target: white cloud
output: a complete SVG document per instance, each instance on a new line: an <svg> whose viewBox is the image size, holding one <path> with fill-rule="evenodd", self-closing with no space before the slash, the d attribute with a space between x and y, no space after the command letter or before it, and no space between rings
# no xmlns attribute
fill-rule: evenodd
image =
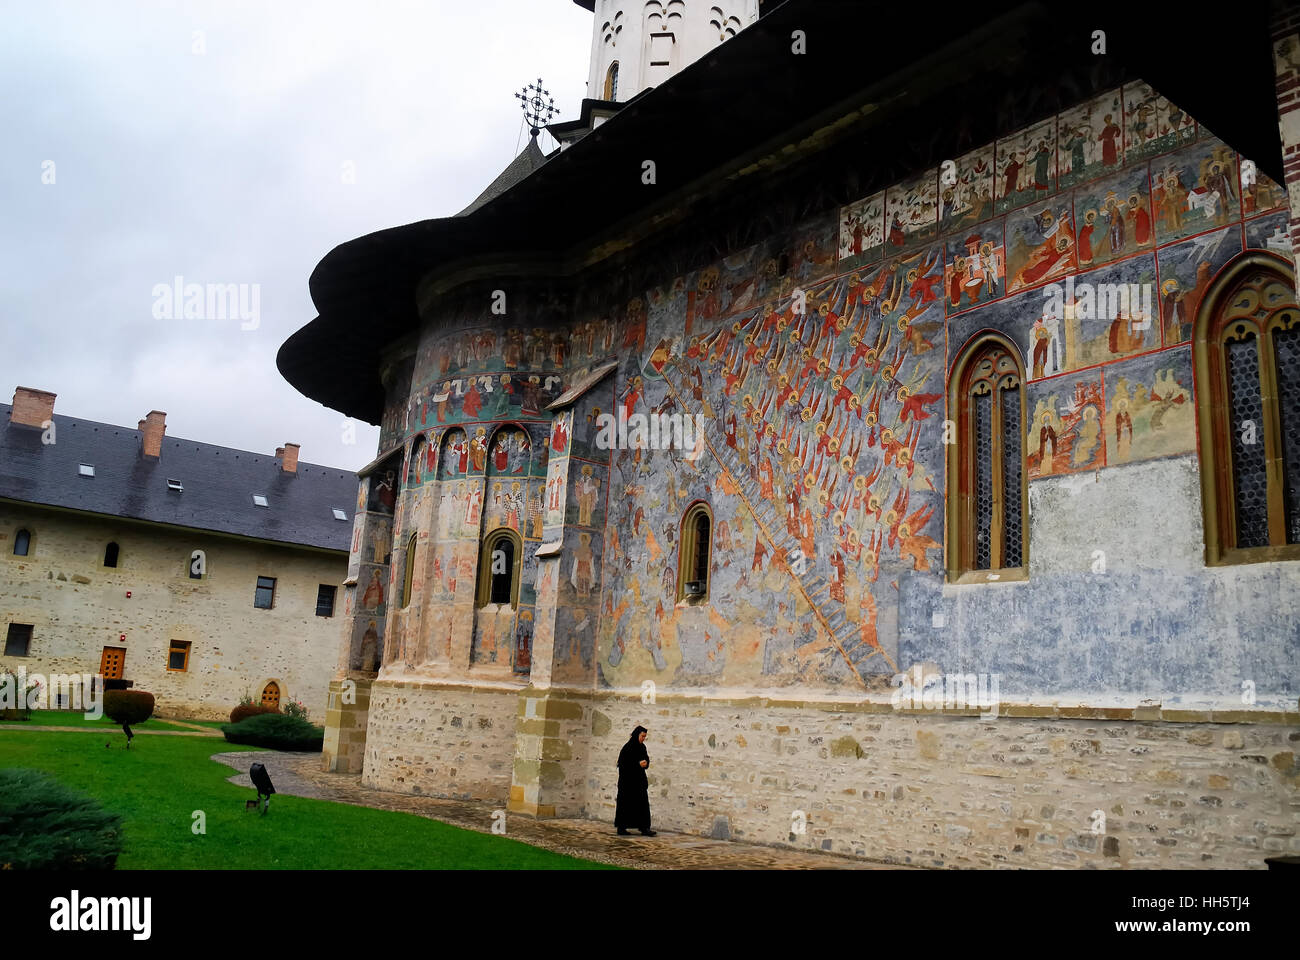
<svg viewBox="0 0 1300 960"><path fill-rule="evenodd" d="M59 413L132 426L151 408L167 410L169 435L268 452L287 440L302 443L304 460L355 469L373 458L378 430L364 427L352 448L341 444L340 415L295 392L274 368L276 350L293 331L315 317L306 280L321 257L338 244L374 230L454 213L475 197L520 147L521 114L512 93L541 75L565 117L574 117L584 92L592 15L567 0L481 0L462 2L230 2L88 4L56 1L8 9L0 41L0 83L6 91L6 149L0 152L0 209L6 210L0 302L7 347L0 357L0 392L20 383L57 392ZM261 291L261 326L254 332L219 321L154 321L151 289L179 275L198 283L258 283ZM56 184L41 184L42 162L55 160ZM344 161L355 164L357 183L339 182ZM195 30L201 30L205 54L192 53Z"/></svg>

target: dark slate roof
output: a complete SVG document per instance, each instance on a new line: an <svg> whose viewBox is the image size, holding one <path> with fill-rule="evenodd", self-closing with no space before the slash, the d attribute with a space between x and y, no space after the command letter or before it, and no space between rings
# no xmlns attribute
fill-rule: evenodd
<svg viewBox="0 0 1300 960"><path fill-rule="evenodd" d="M55 444L42 444L42 429L9 423L10 404L0 404L0 498L254 538L261 540L344 551L349 549L357 487L356 473L299 461L296 475L283 472L274 456L164 436L159 460L142 456L141 430L54 414ZM94 465L96 475L89 479L78 474L80 463ZM254 506L253 494L265 495L269 507ZM167 479L181 480L183 492L168 489ZM347 521L334 519L333 508L344 510Z"/></svg>
<svg viewBox="0 0 1300 960"><path fill-rule="evenodd" d="M465 216L473 212L516 185L546 162L546 157L542 152L536 138L530 136L528 144L481 194L469 205L456 215Z"/></svg>

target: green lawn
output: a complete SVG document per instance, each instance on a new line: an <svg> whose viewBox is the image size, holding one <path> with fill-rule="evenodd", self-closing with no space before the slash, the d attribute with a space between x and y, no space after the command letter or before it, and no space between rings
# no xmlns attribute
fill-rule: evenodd
<svg viewBox="0 0 1300 960"><path fill-rule="evenodd" d="M30 714L30 721L0 721L0 730L10 727L20 727L25 725L40 726L68 726L101 728L108 733L116 732L125 741L120 725L106 718L88 719L81 711L47 710L33 709ZM140 730L166 730L175 731L189 729L155 717L143 723L132 727L134 733ZM214 728L220 725L212 724Z"/></svg>
<svg viewBox="0 0 1300 960"><path fill-rule="evenodd" d="M22 731L23 723L1 723L0 728L0 767L28 767L44 770L70 786L90 794L124 817L125 841L118 869L606 869L605 865L563 856L503 837L477 833L412 815L276 794L266 817L243 808L254 792L225 781L236 771L209 759L211 753L253 749L201 737L137 737L129 752L117 741L107 750L102 739L75 732ZM206 814L206 834L197 835L191 831L197 809ZM267 765L274 782L275 761Z"/></svg>

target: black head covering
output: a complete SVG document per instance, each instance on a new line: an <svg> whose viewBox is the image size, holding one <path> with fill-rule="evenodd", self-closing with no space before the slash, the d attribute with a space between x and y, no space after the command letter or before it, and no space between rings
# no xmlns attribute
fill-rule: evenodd
<svg viewBox="0 0 1300 960"><path fill-rule="evenodd" d="M642 726L638 725L632 732L630 739L632 740L636 740L641 732L648 732L646 728Z"/></svg>

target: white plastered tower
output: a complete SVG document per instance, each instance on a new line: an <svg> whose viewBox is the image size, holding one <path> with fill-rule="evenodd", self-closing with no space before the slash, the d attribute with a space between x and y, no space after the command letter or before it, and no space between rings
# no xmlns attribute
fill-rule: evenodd
<svg viewBox="0 0 1300 960"><path fill-rule="evenodd" d="M576 0L579 5L593 11L594 19L587 97L599 100L627 101L645 89L660 84L730 38L758 19L760 0Z"/></svg>

